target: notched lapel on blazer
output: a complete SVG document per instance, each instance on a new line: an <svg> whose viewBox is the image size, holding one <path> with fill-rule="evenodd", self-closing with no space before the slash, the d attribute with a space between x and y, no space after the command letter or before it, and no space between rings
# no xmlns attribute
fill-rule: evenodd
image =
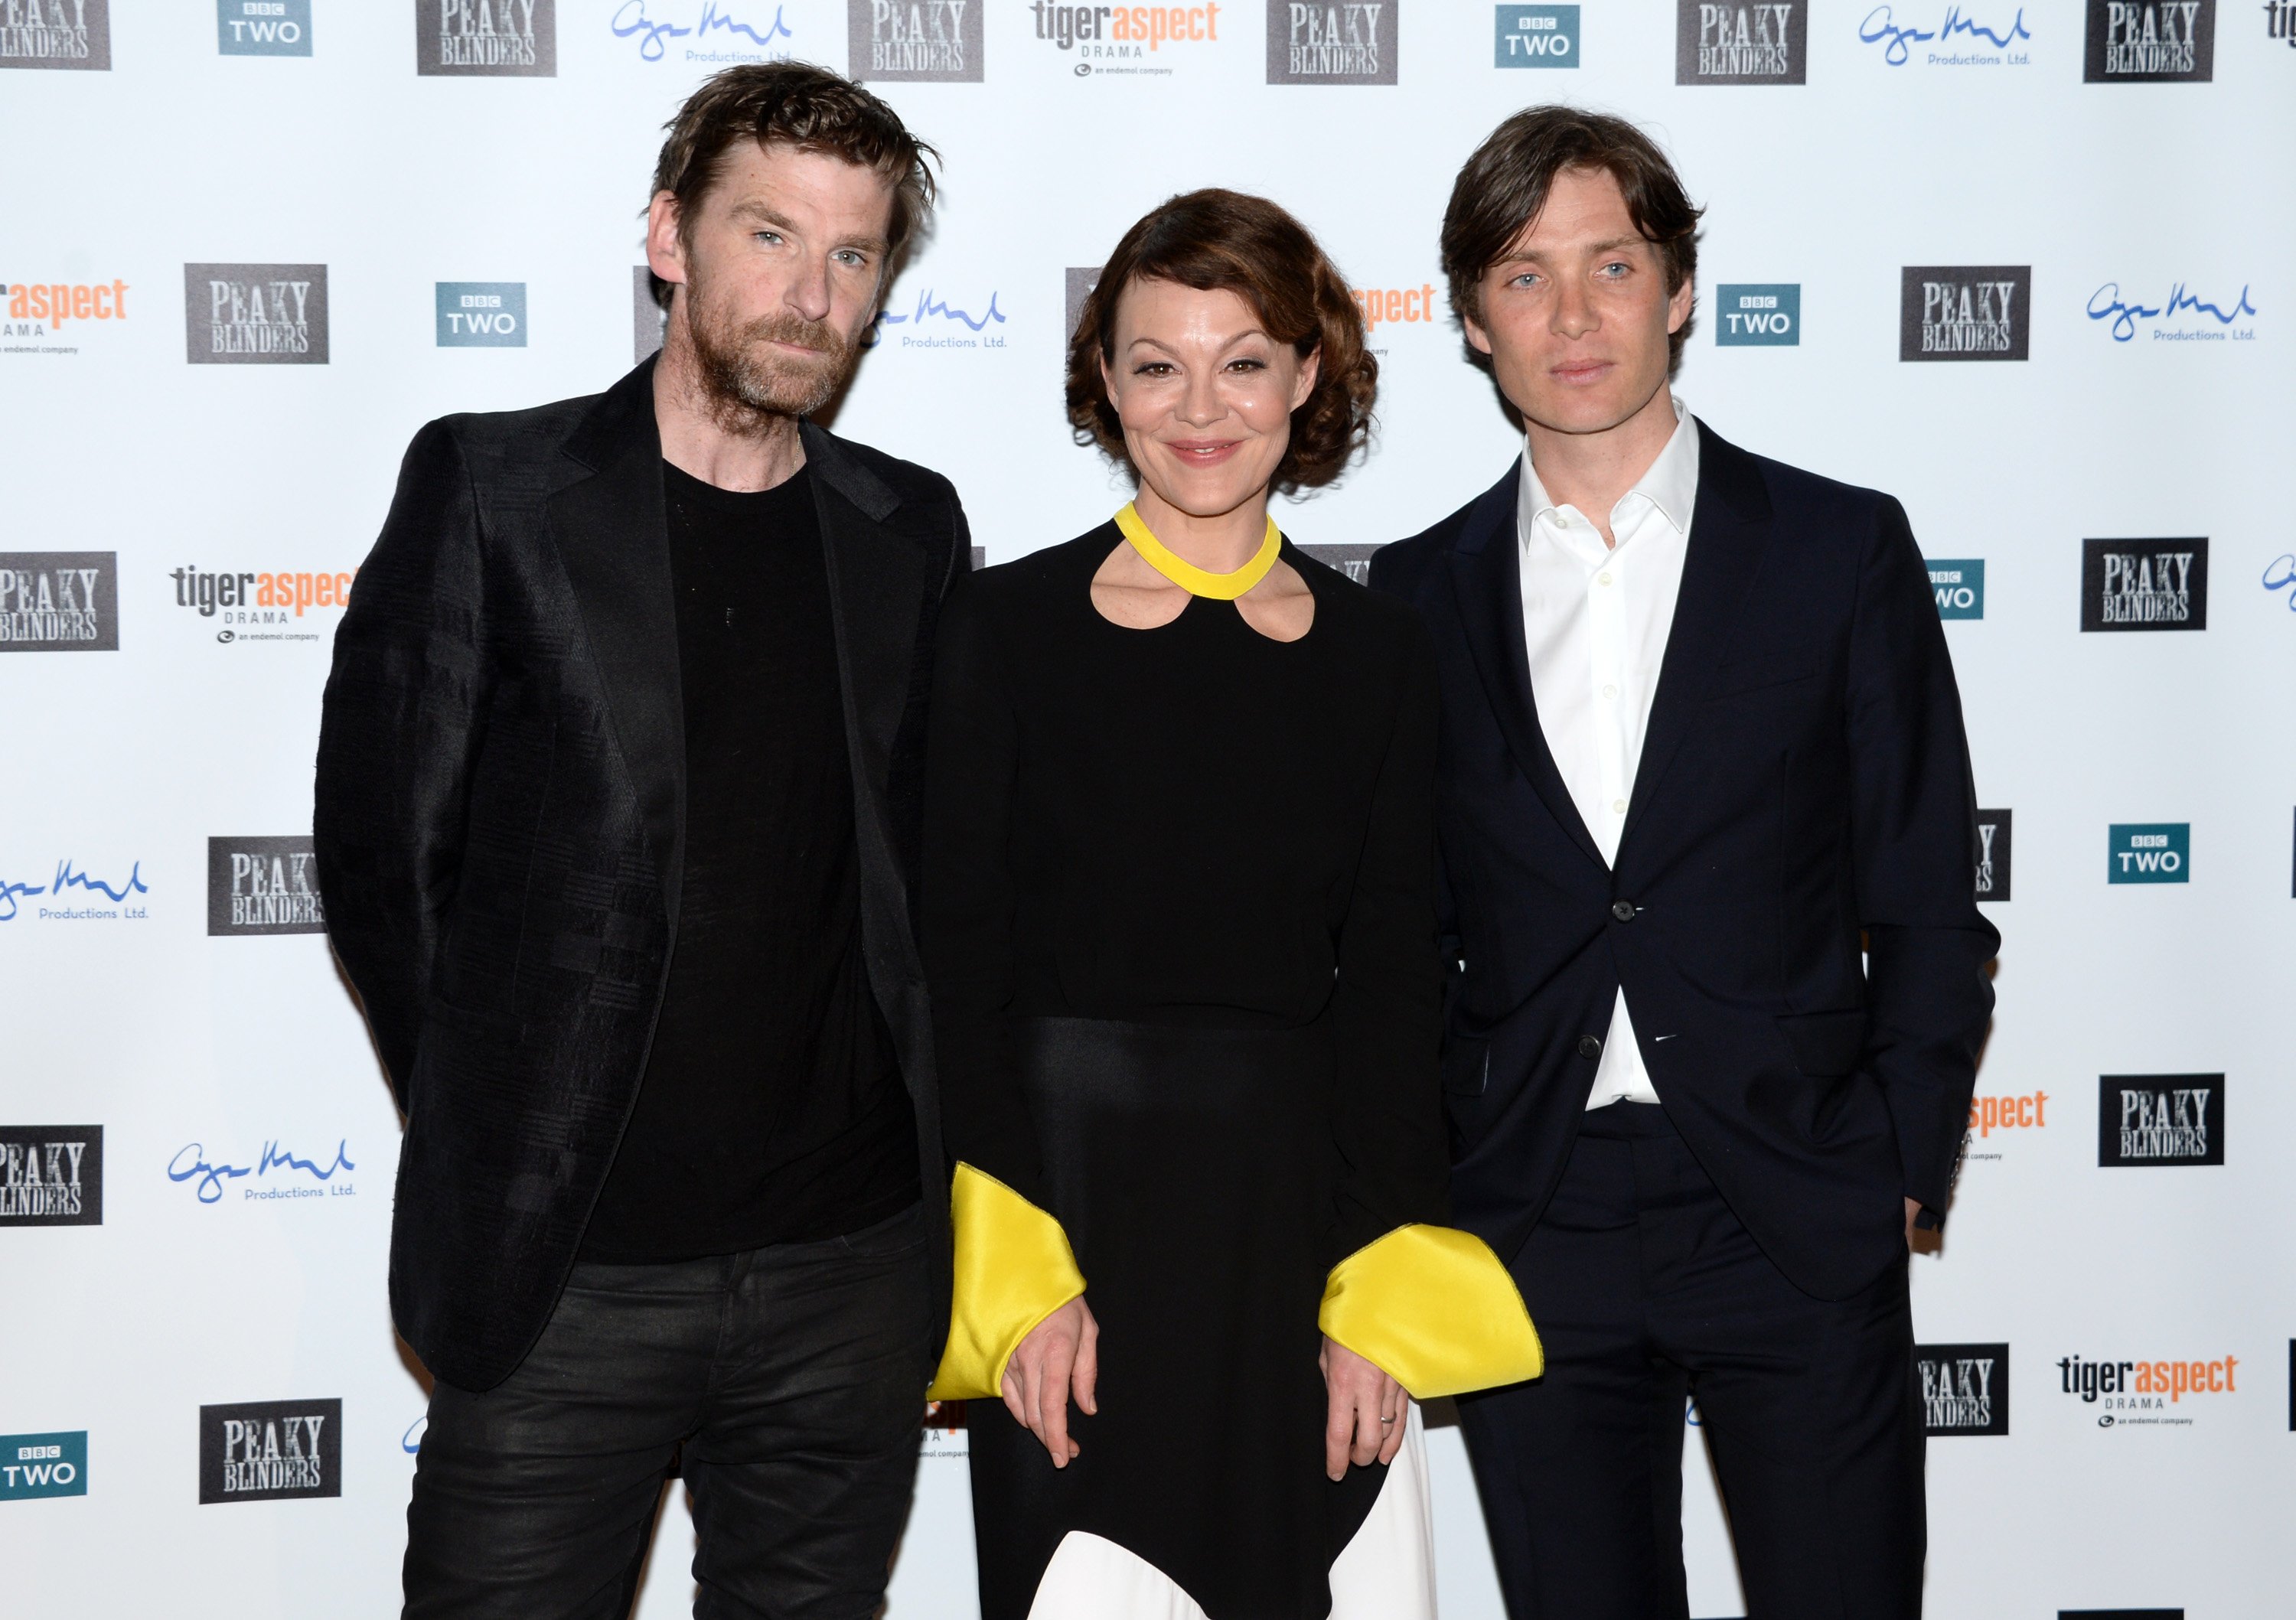
<svg viewBox="0 0 2296 1620"><path fill-rule="evenodd" d="M1700 479L1677 603L1620 844L1622 856L1677 751L1726 651L1768 545L1771 531L1770 499L1753 460L1700 422Z"/></svg>
<svg viewBox="0 0 2296 1620"><path fill-rule="evenodd" d="M649 360L604 394L561 448L593 473L551 495L546 505L550 528L573 588L585 633L603 687L618 747L636 792L671 929L676 929L682 862L679 839L684 822L685 749L678 647L658 433L652 407L652 363Z"/></svg>
<svg viewBox="0 0 2296 1620"><path fill-rule="evenodd" d="M886 526L901 498L824 430L807 421L801 429L827 558L840 664L850 706L851 737L865 802L881 805L887 789L892 751L908 700L919 620L928 590L926 551L919 542Z"/></svg>
<svg viewBox="0 0 2296 1620"><path fill-rule="evenodd" d="M1604 863L1577 808L1544 738L1530 681L1515 528L1521 479L1520 462L1476 503L1448 556L1454 597L1469 646L1492 708L1518 765L1559 825L1597 866Z"/></svg>

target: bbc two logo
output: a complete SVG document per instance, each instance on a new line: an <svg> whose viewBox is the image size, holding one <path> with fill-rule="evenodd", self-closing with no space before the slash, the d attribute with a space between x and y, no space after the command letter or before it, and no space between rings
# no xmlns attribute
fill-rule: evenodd
<svg viewBox="0 0 2296 1620"><path fill-rule="evenodd" d="M312 53L311 0L217 0L218 53L225 55L311 57Z"/></svg>
<svg viewBox="0 0 2296 1620"><path fill-rule="evenodd" d="M1719 318L1716 330L1717 347L1784 347L1800 345L1800 284L1725 284L1717 287L1714 307Z"/></svg>
<svg viewBox="0 0 2296 1620"><path fill-rule="evenodd" d="M0 1436L0 1501L87 1494L87 1435L86 1430Z"/></svg>
<svg viewBox="0 0 2296 1620"><path fill-rule="evenodd" d="M1560 5L1500 5L1496 9L1494 66L1502 69L1575 69L1581 65L1579 4Z"/></svg>

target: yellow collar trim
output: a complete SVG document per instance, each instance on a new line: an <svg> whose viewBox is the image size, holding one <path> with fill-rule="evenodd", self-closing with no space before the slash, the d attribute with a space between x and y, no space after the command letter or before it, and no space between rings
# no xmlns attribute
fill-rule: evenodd
<svg viewBox="0 0 2296 1620"><path fill-rule="evenodd" d="M1230 573L1215 573L1196 567L1174 553L1155 537L1137 511L1135 503L1128 503L1115 515L1115 523L1136 552L1155 570L1193 595L1231 601L1249 593L1267 577L1278 558L1282 536L1272 515L1267 518L1265 536L1259 552L1242 568Z"/></svg>

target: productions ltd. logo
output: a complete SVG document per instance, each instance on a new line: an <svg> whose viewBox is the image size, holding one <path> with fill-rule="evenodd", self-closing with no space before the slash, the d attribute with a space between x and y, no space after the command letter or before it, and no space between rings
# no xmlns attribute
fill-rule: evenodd
<svg viewBox="0 0 2296 1620"><path fill-rule="evenodd" d="M416 70L419 76L480 77L555 77L555 0L414 0Z"/></svg>
<svg viewBox="0 0 2296 1620"><path fill-rule="evenodd" d="M1900 361L2025 361L2029 356L2031 266L1906 266L1901 270Z"/></svg>
<svg viewBox="0 0 2296 1620"><path fill-rule="evenodd" d="M0 68L106 70L111 67L108 0L0 0Z"/></svg>
<svg viewBox="0 0 2296 1620"><path fill-rule="evenodd" d="M311 0L217 0L218 52L226 55L309 57L312 53Z"/></svg>
<svg viewBox="0 0 2296 1620"><path fill-rule="evenodd" d="M982 82L984 76L984 12L987 0L848 0L849 70L856 80L893 82ZM1086 6L1063 6L1062 11L1092 11Z"/></svg>
<svg viewBox="0 0 2296 1620"><path fill-rule="evenodd" d="M0 1125L0 1226L100 1225L102 1222L103 1140L102 1125Z"/></svg>
<svg viewBox="0 0 2296 1620"><path fill-rule="evenodd" d="M1271 85L1398 85L1400 0L1267 0L1266 82Z"/></svg>
<svg viewBox="0 0 2296 1620"><path fill-rule="evenodd" d="M613 37L632 42L638 60L649 63L672 61L705 69L790 60L795 35L785 18L785 7L775 5L769 14L763 7L733 4L733 0L624 0L611 14L609 24Z"/></svg>
<svg viewBox="0 0 2296 1620"><path fill-rule="evenodd" d="M2124 294L2120 282L2106 282L2090 295L2085 313L2118 343L2132 342L2141 332L2153 340L2193 342L2256 340L2256 310L2249 285L2243 282L2235 296L2202 298L2182 282L2174 282L2148 305L2143 298Z"/></svg>
<svg viewBox="0 0 2296 1620"><path fill-rule="evenodd" d="M319 265L189 264L184 266L187 361L193 364L324 364L328 363L327 266Z"/></svg>
<svg viewBox="0 0 2296 1620"><path fill-rule="evenodd" d="M36 884L0 869L0 926L26 918L39 920L149 920L148 906L138 898L150 893L149 888L141 876L140 861L127 863L124 877L115 866L103 869L103 876L86 870L73 858L57 861L48 884Z"/></svg>
<svg viewBox="0 0 2296 1620"><path fill-rule="evenodd" d="M1953 67L2030 66L2030 53L2022 47L2032 39L2021 5L2006 17L1979 18L1974 8L1926 0L1917 4L1878 4L1865 14L1857 28L1857 40L1876 51L1883 62L1893 69L1909 66Z"/></svg>
<svg viewBox="0 0 2296 1620"><path fill-rule="evenodd" d="M881 310L863 340L864 348L885 345L902 349L942 350L1005 349L1008 346L1007 337L996 329L1006 325L1008 317L999 306L997 291L991 290L984 299L973 295L959 305L929 288L920 291L905 311Z"/></svg>
<svg viewBox="0 0 2296 1620"><path fill-rule="evenodd" d="M338 1175L358 1169L348 1158L346 1137L331 1154L304 1157L276 1139L265 1141L257 1153L247 1155L210 1154L202 1141L188 1142L169 1159L165 1171L169 1182L190 1186L198 1203L212 1206L225 1200L228 1183L250 1179L258 1184L240 1189L240 1201L274 1202L355 1196L355 1185L348 1180L336 1181Z"/></svg>
<svg viewBox="0 0 2296 1620"><path fill-rule="evenodd" d="M1808 4L1800 0L1745 4L1731 0L1677 0L1677 84L1681 85L1800 85L1807 82Z"/></svg>
<svg viewBox="0 0 2296 1620"><path fill-rule="evenodd" d="M2216 0L2087 0L2084 82L2204 82L2211 79Z"/></svg>
<svg viewBox="0 0 2296 1620"><path fill-rule="evenodd" d="M210 1504L341 1496L341 1400L332 1398L202 1405L200 1410L199 1502Z"/></svg>
<svg viewBox="0 0 2296 1620"><path fill-rule="evenodd" d="M2087 538L2083 539L2081 628L2085 632L2202 631L2207 626L2209 540L2195 536L2160 539Z"/></svg>
<svg viewBox="0 0 2296 1620"><path fill-rule="evenodd" d="M2106 1076L2101 1077L2098 1125L2100 1167L2219 1166L2225 1163L2225 1075L2218 1074L2158 1076Z"/></svg>
<svg viewBox="0 0 2296 1620"><path fill-rule="evenodd" d="M0 652L79 651L117 651L119 646L117 554L113 552L0 552Z"/></svg>

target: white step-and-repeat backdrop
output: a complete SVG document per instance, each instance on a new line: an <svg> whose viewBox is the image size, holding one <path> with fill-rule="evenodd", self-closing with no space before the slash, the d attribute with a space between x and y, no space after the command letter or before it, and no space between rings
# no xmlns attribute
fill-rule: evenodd
<svg viewBox="0 0 2296 1620"><path fill-rule="evenodd" d="M330 637L413 430L428 418L599 390L649 345L639 221L661 124L700 78L726 63L793 54L868 78L947 159L939 229L899 279L838 429L951 475L991 560L1063 539L1107 516L1124 492L1062 422L1060 356L1075 291L1129 221L1169 192L1211 183L1267 192L1308 220L1361 290L1385 373L1376 449L1342 486L1282 514L1302 542L1365 548L1417 530L1489 484L1518 446L1448 319L1435 240L1453 172L1489 127L1522 104L1566 98L1645 122L1710 208L1684 397L1739 444L1902 497L1929 558L1964 689L1990 845L1976 881L2004 935L1997 1012L1944 1252L1915 1264L1931 1423L1930 1613L2039 1619L2070 1611L2241 1620L2290 1613L2296 1449L2296 1110L2287 1059L2296 953L2296 529L2288 514L2296 232L2296 7L2243 0L1234 0L1144 7L1011 0L0 0L0 1608L25 1617L390 1616L424 1390L389 1328L382 1273L398 1124L308 888L311 757ZM894 1620L972 1615L963 1431L932 1430L890 1607ZM1446 1612L1486 1620L1501 1612L1463 1451L1439 1413L1432 1436ZM1697 1615L1742 1610L1692 1411L1689 1550ZM684 1612L691 1528L673 1488L640 1610Z"/></svg>

